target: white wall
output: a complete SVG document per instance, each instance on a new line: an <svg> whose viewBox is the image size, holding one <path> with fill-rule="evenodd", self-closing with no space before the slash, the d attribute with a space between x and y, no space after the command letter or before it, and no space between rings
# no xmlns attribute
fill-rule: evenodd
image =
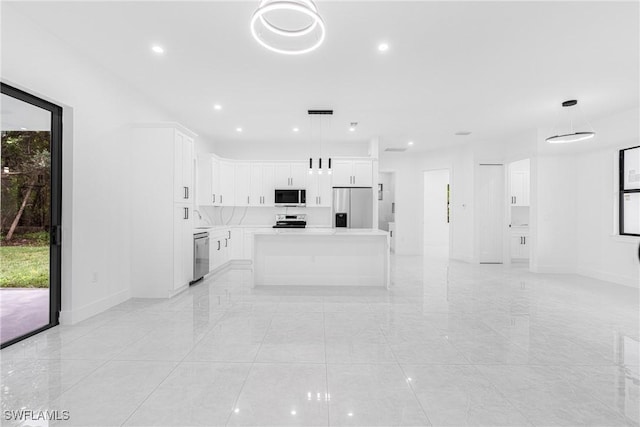
<svg viewBox="0 0 640 427"><path fill-rule="evenodd" d="M63 107L63 250L62 323L74 323L129 298L130 280L129 272L130 254L128 240L130 226L128 221L129 195L126 180L129 165L125 127L132 122L166 121L170 118L111 75L80 56L29 20L13 10L9 4L2 3L2 81L47 99Z"/></svg>
<svg viewBox="0 0 640 427"><path fill-rule="evenodd" d="M403 255L415 255L423 253L423 237L424 217L423 194L424 190L423 171L448 168L451 172L451 258L472 262L474 254L473 199L473 167L474 155L471 147L458 147L450 149L431 152L415 153L408 151L404 153L389 153L383 152L380 161L380 170L396 171L396 253Z"/></svg>
<svg viewBox="0 0 640 427"><path fill-rule="evenodd" d="M535 261L532 265L534 271L547 272L576 273L633 287L640 287L640 271L637 253L640 238L617 236L617 201L618 169L617 158L619 149L639 145L640 110L636 109L629 110L592 122L597 137L586 143L563 146L552 146L544 142L545 130L539 131L538 146L539 155L536 160L537 178L534 185L537 196L537 206L532 215L537 222Z"/></svg>

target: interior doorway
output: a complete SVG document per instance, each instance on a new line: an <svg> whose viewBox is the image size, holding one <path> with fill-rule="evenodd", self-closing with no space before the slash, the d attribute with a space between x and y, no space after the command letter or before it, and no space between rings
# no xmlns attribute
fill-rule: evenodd
<svg viewBox="0 0 640 427"><path fill-rule="evenodd" d="M424 204L423 251L425 256L443 258L449 258L450 244L450 171L447 169L427 171L424 172Z"/></svg>
<svg viewBox="0 0 640 427"><path fill-rule="evenodd" d="M504 184L504 165L500 164L480 164L478 168L478 182L477 186L478 194L478 214L479 263L503 263L504 195L505 191Z"/></svg>
<svg viewBox="0 0 640 427"><path fill-rule="evenodd" d="M377 193L378 201L378 229L390 232L390 248L391 252L395 252L396 231L395 222L396 195L395 192L395 172L379 172Z"/></svg>
<svg viewBox="0 0 640 427"><path fill-rule="evenodd" d="M1 83L2 108L0 125L1 141L0 161L2 169L0 229L1 233L0 250L2 261L0 269L0 329L1 347L5 347L41 331L58 324L60 308L61 270L61 178L62 108L49 102L11 86Z"/></svg>

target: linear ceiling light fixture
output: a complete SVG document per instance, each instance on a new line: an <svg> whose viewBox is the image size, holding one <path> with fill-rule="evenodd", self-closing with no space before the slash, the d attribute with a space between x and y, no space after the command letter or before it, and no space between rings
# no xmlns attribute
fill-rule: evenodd
<svg viewBox="0 0 640 427"><path fill-rule="evenodd" d="M569 143L581 141L593 138L596 135L593 129L586 119L583 120L590 130L576 131L574 128L575 116L573 110L578 108L577 106L578 100L568 100L563 102L561 106L567 110L568 118L568 126L559 131L556 135L547 138L546 141L550 143ZM558 127L554 128L554 133Z"/></svg>
<svg viewBox="0 0 640 427"><path fill-rule="evenodd" d="M255 40L264 47L274 52L289 55L297 55L311 52L320 46L325 39L326 31L324 22L312 0L262 0L252 17L250 25L251 32Z"/></svg>

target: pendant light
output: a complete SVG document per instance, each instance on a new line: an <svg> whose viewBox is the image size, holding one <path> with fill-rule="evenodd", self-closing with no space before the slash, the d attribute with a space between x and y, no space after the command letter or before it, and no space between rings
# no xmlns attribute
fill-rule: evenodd
<svg viewBox="0 0 640 427"><path fill-rule="evenodd" d="M312 0L262 0L251 18L250 27L252 35L257 42L267 49L277 53L289 55L298 55L313 51L323 43L326 33L325 24L316 6ZM289 22L293 20L301 21L299 24L290 24L292 27L285 27L282 23L283 19Z"/></svg>
<svg viewBox="0 0 640 427"><path fill-rule="evenodd" d="M586 119L583 119L584 123L589 127L577 132L574 128L575 118L574 110L578 109L577 105L578 101L576 100L569 100L562 102L563 109L566 109L567 113L568 126L558 129L562 129L553 136L547 138L546 141L550 143L569 143L581 141L593 138L596 135L593 129ZM575 111L576 113L580 113L580 111ZM559 128L557 126L554 131Z"/></svg>
<svg viewBox="0 0 640 427"><path fill-rule="evenodd" d="M313 128L314 130L313 121L313 117L318 116L320 121L319 134L319 146L318 169L318 175L323 175L322 160L322 148L323 138L322 131L323 125L322 118L325 116L333 116L333 110L308 110L308 113L310 120L311 138L310 136L311 146L313 146ZM308 173L313 175L313 157L309 157L309 169ZM328 163L327 174L332 174L331 165L331 158L329 158ZM313 147L312 147L311 151L313 152Z"/></svg>

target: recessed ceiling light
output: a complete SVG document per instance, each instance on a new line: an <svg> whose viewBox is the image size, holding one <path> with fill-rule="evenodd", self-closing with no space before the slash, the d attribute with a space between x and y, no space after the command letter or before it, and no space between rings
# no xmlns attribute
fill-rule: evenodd
<svg viewBox="0 0 640 427"><path fill-rule="evenodd" d="M378 50L381 52L385 52L389 50L389 46L388 43L385 42L378 45Z"/></svg>
<svg viewBox="0 0 640 427"><path fill-rule="evenodd" d="M291 130L293 130L293 132L299 132L299 128L295 127Z"/></svg>
<svg viewBox="0 0 640 427"><path fill-rule="evenodd" d="M222 109L222 106L219 104L215 104L213 108L218 111Z"/></svg>
<svg viewBox="0 0 640 427"><path fill-rule="evenodd" d="M292 410L291 413L291 415L296 415L297 412L294 410Z"/></svg>
<svg viewBox="0 0 640 427"><path fill-rule="evenodd" d="M349 131L351 132L355 132L356 128L358 124L357 122L351 122L350 124Z"/></svg>
<svg viewBox="0 0 640 427"><path fill-rule="evenodd" d="M460 132L456 132L455 135L460 136L467 136L471 134L471 132L469 131L458 131Z"/></svg>
<svg viewBox="0 0 640 427"><path fill-rule="evenodd" d="M241 132L244 130L240 127L237 127L236 130L237 132Z"/></svg>
<svg viewBox="0 0 640 427"><path fill-rule="evenodd" d="M153 45L151 49L154 53L158 54L162 54L164 53L164 49L163 47L158 45Z"/></svg>
<svg viewBox="0 0 640 427"><path fill-rule="evenodd" d="M413 141L409 141L408 144L409 146L413 146L414 144L414 142Z"/></svg>

